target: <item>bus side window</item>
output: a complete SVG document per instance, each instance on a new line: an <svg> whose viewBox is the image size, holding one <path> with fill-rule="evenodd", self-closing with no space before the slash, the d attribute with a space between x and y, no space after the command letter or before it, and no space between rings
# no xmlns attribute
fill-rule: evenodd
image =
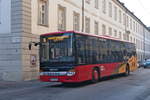
<svg viewBox="0 0 150 100"><path fill-rule="evenodd" d="M102 57L101 50L101 42L102 41L98 40L98 50L99 54L98 55L99 57L98 62L101 63L102 62L102 58L101 55Z"/></svg>
<svg viewBox="0 0 150 100"><path fill-rule="evenodd" d="M85 39L84 43L85 41L85 63L89 62L88 61L87 50L87 41Z"/></svg>
<svg viewBox="0 0 150 100"><path fill-rule="evenodd" d="M96 40L94 44L95 46L95 54L94 52L95 59L95 63L98 63L99 59L99 56L98 47L99 49L98 44L98 39L96 37Z"/></svg>
<svg viewBox="0 0 150 100"><path fill-rule="evenodd" d="M84 47L83 46L82 37L77 35L77 40L76 44L77 50L77 55L76 55L78 59L77 60L78 64L83 64L84 62L84 48L83 50Z"/></svg>

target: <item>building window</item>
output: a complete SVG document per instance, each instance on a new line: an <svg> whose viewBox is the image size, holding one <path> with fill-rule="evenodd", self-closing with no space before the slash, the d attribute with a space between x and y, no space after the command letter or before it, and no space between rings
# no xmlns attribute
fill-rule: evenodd
<svg viewBox="0 0 150 100"><path fill-rule="evenodd" d="M46 25L47 27L48 23L48 0L39 0L39 11L38 9L39 13L38 20L38 24L42 25Z"/></svg>
<svg viewBox="0 0 150 100"><path fill-rule="evenodd" d="M118 7L114 6L114 20L117 21L117 8Z"/></svg>
<svg viewBox="0 0 150 100"><path fill-rule="evenodd" d="M105 15L106 13L106 0L102 0L102 11Z"/></svg>
<svg viewBox="0 0 150 100"><path fill-rule="evenodd" d="M109 27L109 33L110 37L112 34L112 29L113 28Z"/></svg>
<svg viewBox="0 0 150 100"><path fill-rule="evenodd" d="M114 36L117 37L117 30L114 30Z"/></svg>
<svg viewBox="0 0 150 100"><path fill-rule="evenodd" d="M90 4L91 0L86 0L85 2L89 4Z"/></svg>
<svg viewBox="0 0 150 100"><path fill-rule="evenodd" d="M85 31L86 33L90 33L90 18L86 17L85 18Z"/></svg>
<svg viewBox="0 0 150 100"><path fill-rule="evenodd" d="M139 32L140 24L138 24L138 34Z"/></svg>
<svg viewBox="0 0 150 100"><path fill-rule="evenodd" d="M66 8L59 5L58 6L58 31L65 31L66 29Z"/></svg>
<svg viewBox="0 0 150 100"><path fill-rule="evenodd" d="M129 35L125 33L123 35L124 40L130 41L129 40Z"/></svg>
<svg viewBox="0 0 150 100"><path fill-rule="evenodd" d="M138 24L136 22L136 32L138 32Z"/></svg>
<svg viewBox="0 0 150 100"><path fill-rule="evenodd" d="M127 15L123 14L123 25L126 25L126 16Z"/></svg>
<svg viewBox="0 0 150 100"><path fill-rule="evenodd" d="M136 39L134 37L134 42L136 45Z"/></svg>
<svg viewBox="0 0 150 100"><path fill-rule="evenodd" d="M131 35L130 40L132 43L132 37Z"/></svg>
<svg viewBox="0 0 150 100"><path fill-rule="evenodd" d="M127 15L127 19L126 22L127 20L126 24L127 22L127 27L129 27L129 17Z"/></svg>
<svg viewBox="0 0 150 100"><path fill-rule="evenodd" d="M102 35L106 35L106 27L103 23L102 28Z"/></svg>
<svg viewBox="0 0 150 100"><path fill-rule="evenodd" d="M134 37L133 42L136 43L136 39Z"/></svg>
<svg viewBox="0 0 150 100"><path fill-rule="evenodd" d="M126 34L124 32L123 36L123 40L126 40Z"/></svg>
<svg viewBox="0 0 150 100"><path fill-rule="evenodd" d="M143 46L143 42L141 40L141 49L143 50L144 49Z"/></svg>
<svg viewBox="0 0 150 100"><path fill-rule="evenodd" d="M73 28L75 31L79 31L80 29L80 14L75 12L73 14Z"/></svg>
<svg viewBox="0 0 150 100"><path fill-rule="evenodd" d="M123 33L119 32L119 37L121 41L122 39L122 34Z"/></svg>
<svg viewBox="0 0 150 100"><path fill-rule="evenodd" d="M96 20L95 22L95 34L98 35L99 33L99 24Z"/></svg>
<svg viewBox="0 0 150 100"><path fill-rule="evenodd" d="M127 34L127 38L126 38L128 42L129 40L129 34Z"/></svg>
<svg viewBox="0 0 150 100"><path fill-rule="evenodd" d="M112 17L112 4L113 3L109 2L109 17Z"/></svg>
<svg viewBox="0 0 150 100"><path fill-rule="evenodd" d="M133 20L133 29L135 33L135 22Z"/></svg>
<svg viewBox="0 0 150 100"><path fill-rule="evenodd" d="M138 24L138 30L137 30L139 34L139 25L141 24Z"/></svg>
<svg viewBox="0 0 150 100"><path fill-rule="evenodd" d="M132 31L132 19L130 19L130 28Z"/></svg>
<svg viewBox="0 0 150 100"><path fill-rule="evenodd" d="M99 7L99 0L95 0L95 8L98 9Z"/></svg>
<svg viewBox="0 0 150 100"><path fill-rule="evenodd" d="M119 12L119 23L122 23L122 14L120 9Z"/></svg>

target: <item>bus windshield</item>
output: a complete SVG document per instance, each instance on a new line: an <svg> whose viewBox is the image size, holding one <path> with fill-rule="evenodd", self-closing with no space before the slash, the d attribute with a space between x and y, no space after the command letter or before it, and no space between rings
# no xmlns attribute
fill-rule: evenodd
<svg viewBox="0 0 150 100"><path fill-rule="evenodd" d="M72 62L74 61L73 50L73 41L72 43L73 38L72 34L68 33L64 34L66 33L62 34L52 35L45 37L42 38L41 53L41 62L44 62L57 63L55 62L59 63L68 62Z"/></svg>

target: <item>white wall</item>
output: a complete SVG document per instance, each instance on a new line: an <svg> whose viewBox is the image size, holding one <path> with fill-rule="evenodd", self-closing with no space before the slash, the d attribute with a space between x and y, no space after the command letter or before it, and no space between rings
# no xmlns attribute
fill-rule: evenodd
<svg viewBox="0 0 150 100"><path fill-rule="evenodd" d="M119 38L119 33L120 31L122 36L121 40L125 40L124 39L123 37L125 33L126 35L128 34L124 31L130 31L129 36L129 41L135 43L137 48L138 56L139 54L141 59L144 53L144 49L143 44L144 44L144 40L143 33L144 35L143 29L145 29L141 23L141 22L138 21L136 17L130 14L129 12L127 13L124 8L123 8L114 0L106 0L106 11L105 15L102 11L102 0L99 0L99 9L96 9L94 6L95 2L94 1L96 0L91 0L91 3L89 4L85 3L85 16L89 17L90 19L90 34L94 34L94 21L100 22L99 23L99 35L102 35L102 25L104 24L106 27L106 35L110 35L109 34L108 28L111 27L112 29L112 33L111 37ZM40 34L57 31L58 27L57 25L58 15L57 17L58 11L58 5L60 5L64 7L66 7L66 20L67 18L66 25L66 30L73 30L73 11L74 11L80 14L80 30L81 32L82 24L82 0L49 0L49 22L49 26L47 27L42 26L38 25L37 21L38 15L38 0L32 0L32 33L40 35ZM109 2L113 3L112 4L112 17L109 17ZM114 6L118 7L117 8L117 20L114 20ZM127 18L124 19L123 13L124 14L129 17L129 24L127 27ZM119 21L119 10L121 10L121 20L121 24ZM147 37L148 35L147 36L146 43L149 44L150 44L148 40L150 39L150 37ZM126 20L126 27L123 23L123 19ZM117 30L117 36L114 35L114 30ZM84 27L84 32L85 30L85 25Z"/></svg>
<svg viewBox="0 0 150 100"><path fill-rule="evenodd" d="M11 31L11 0L0 0L0 34L3 33L10 33Z"/></svg>

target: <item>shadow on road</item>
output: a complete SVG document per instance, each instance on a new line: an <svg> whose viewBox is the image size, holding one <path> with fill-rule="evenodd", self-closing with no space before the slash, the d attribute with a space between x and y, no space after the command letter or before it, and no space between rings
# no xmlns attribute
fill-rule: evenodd
<svg viewBox="0 0 150 100"><path fill-rule="evenodd" d="M60 83L53 85L52 85L48 87L55 88L78 88L86 86L91 85L91 83L87 81L88 82L76 83Z"/></svg>
<svg viewBox="0 0 150 100"><path fill-rule="evenodd" d="M94 85L89 81L85 81L87 82L77 83L59 83L52 85L46 87L55 88L78 88L87 86L92 85ZM121 78L125 77L125 75L121 74L120 75L116 75L108 77L105 77L103 78L98 82L95 84L99 83L102 83L106 81L109 81Z"/></svg>

